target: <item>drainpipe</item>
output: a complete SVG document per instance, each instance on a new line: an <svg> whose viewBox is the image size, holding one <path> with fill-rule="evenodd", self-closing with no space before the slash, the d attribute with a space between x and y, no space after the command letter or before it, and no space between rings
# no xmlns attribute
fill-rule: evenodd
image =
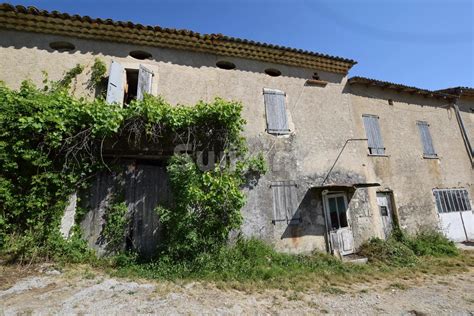
<svg viewBox="0 0 474 316"><path fill-rule="evenodd" d="M460 128L461 134L466 147L466 149L471 162L471 166L474 167L474 159L473 155L474 155L473 149L470 142L469 137L466 131L465 126L458 106L455 101L453 104L458 124Z"/></svg>
<svg viewBox="0 0 474 316"><path fill-rule="evenodd" d="M462 117L458 106L456 102L458 99L457 98L453 104L458 124L460 128L461 134L466 147L466 149L471 162L471 167L474 167L474 160L473 156L474 154L473 149L470 142L469 137L466 131ZM468 235L466 229L462 213L462 211L459 212L467 243L469 240Z"/></svg>

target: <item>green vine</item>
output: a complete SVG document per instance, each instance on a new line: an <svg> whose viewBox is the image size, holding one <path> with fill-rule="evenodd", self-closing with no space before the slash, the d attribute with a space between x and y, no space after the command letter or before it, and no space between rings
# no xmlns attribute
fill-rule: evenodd
<svg viewBox="0 0 474 316"><path fill-rule="evenodd" d="M241 116L242 106L239 102L229 101L217 98L210 103L200 102L194 106L172 106L160 98L149 96L140 101L134 101L126 108L105 103L101 98L90 101L74 98L67 89L84 67L77 65L61 80L53 85L54 89L38 89L30 82L24 81L18 91L0 84L0 249L14 260L33 257L32 253L39 257L52 257L59 253L78 253L73 251L65 251L71 247L84 247L85 243L71 242L60 238L59 225L68 196L74 191L87 186L97 172L105 168L102 156L103 147L108 141L125 140L132 146L140 146L141 142L177 145L188 144L190 156L175 156L170 160L168 170L170 174L175 204L169 210L161 209L160 214L165 237L162 250L176 258L214 249L225 243L230 230L239 228L241 221L240 209L246 201L241 190L249 174L264 172L266 168L263 156L247 157L246 141L241 135L245 122ZM195 159L197 151L212 150L219 152L235 151L238 161L233 169L230 164L221 164L218 168L205 172L198 169ZM120 231L124 223L124 205L118 204L108 210L108 221L104 233L112 244L122 238Z"/></svg>
<svg viewBox="0 0 474 316"><path fill-rule="evenodd" d="M102 83L106 76L106 74L107 68L105 64L101 59L97 58L96 58L93 65L92 64L91 71L90 80L92 85L97 88Z"/></svg>
<svg viewBox="0 0 474 316"><path fill-rule="evenodd" d="M85 67L83 65L79 64L77 64L77 65L65 73L64 77L59 81L59 86L62 87L66 88L70 88L72 81L76 79L78 75L79 75L83 72Z"/></svg>
<svg viewBox="0 0 474 316"><path fill-rule="evenodd" d="M125 238L126 229L129 223L129 218L127 218L127 213L128 209L125 202L116 202L106 208L105 217L105 225L102 233L106 240L107 244L107 249L111 252L117 252L123 249Z"/></svg>

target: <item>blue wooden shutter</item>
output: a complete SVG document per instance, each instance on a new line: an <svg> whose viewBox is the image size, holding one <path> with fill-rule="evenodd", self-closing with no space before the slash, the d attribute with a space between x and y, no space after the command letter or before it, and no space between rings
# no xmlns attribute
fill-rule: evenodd
<svg viewBox="0 0 474 316"><path fill-rule="evenodd" d="M142 65L140 65L139 68L138 81L137 94L137 98L138 100L142 100L144 95L147 94L151 94L152 84L153 72L149 70Z"/></svg>
<svg viewBox="0 0 474 316"><path fill-rule="evenodd" d="M280 222L285 222L288 224L298 224L301 220L299 216L296 216L298 205L297 201L296 184L292 181L273 181L271 185L273 196L273 223Z"/></svg>
<svg viewBox="0 0 474 316"><path fill-rule="evenodd" d="M418 121L417 124L423 146L423 150L424 156L431 157L435 157L437 156L433 146L432 140L429 129L429 124L426 122L422 121Z"/></svg>
<svg viewBox="0 0 474 316"><path fill-rule="evenodd" d="M282 91L271 89L264 89L264 98L266 113L267 125L267 129L268 133L275 134L288 134L289 132L288 122L286 108L286 94Z"/></svg>
<svg viewBox="0 0 474 316"><path fill-rule="evenodd" d="M371 115L363 115L364 124L368 141L368 145L370 154L377 155L385 155L385 149L383 143L379 124L377 116Z"/></svg>
<svg viewBox="0 0 474 316"><path fill-rule="evenodd" d="M106 99L107 103L114 103L123 104L124 94L125 72L124 67L119 63L113 60L110 69L108 84L107 93Z"/></svg>

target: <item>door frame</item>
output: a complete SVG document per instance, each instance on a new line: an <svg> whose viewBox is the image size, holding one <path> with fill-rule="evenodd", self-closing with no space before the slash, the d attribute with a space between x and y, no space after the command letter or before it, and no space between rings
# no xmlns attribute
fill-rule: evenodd
<svg viewBox="0 0 474 316"><path fill-rule="evenodd" d="M388 206L388 217L390 218L390 222L391 228L390 233L393 233L394 229L396 228L398 224L395 213L394 202L393 193L394 192L385 190L386 191L376 191L376 202L382 226L383 233L384 235L384 239L387 239L389 236L386 235L386 233L383 221L383 216L381 213L380 206L378 201L379 195L384 195L389 205Z"/></svg>
<svg viewBox="0 0 474 316"><path fill-rule="evenodd" d="M331 253L334 251L330 235L332 225L329 212L328 199L330 197L341 196L343 197L346 209L346 217L348 226L347 227L352 231L350 220L348 214L349 207L347 199L347 192L341 191L335 191L323 190L321 194L323 202L323 209L326 227L326 235L328 246L329 252Z"/></svg>

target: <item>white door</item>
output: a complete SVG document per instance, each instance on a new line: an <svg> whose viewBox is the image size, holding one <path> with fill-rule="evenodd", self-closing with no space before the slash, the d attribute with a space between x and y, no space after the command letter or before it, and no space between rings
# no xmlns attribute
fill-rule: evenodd
<svg viewBox="0 0 474 316"><path fill-rule="evenodd" d="M391 198L390 193L381 192L377 192L377 203L379 207L380 214L382 221L383 231L385 239L387 239L390 235L392 231L393 227L393 223L391 202Z"/></svg>
<svg viewBox="0 0 474 316"><path fill-rule="evenodd" d="M341 255L346 255L354 252L354 242L351 228L349 227L347 209L347 201L345 193L338 193L336 194L329 194L325 195L325 210L328 228L329 238L332 252L337 252Z"/></svg>

